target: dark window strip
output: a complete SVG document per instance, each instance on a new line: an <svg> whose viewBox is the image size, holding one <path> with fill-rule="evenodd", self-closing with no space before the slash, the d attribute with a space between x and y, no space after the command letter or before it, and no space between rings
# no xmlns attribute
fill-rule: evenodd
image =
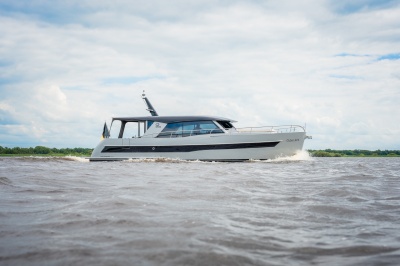
<svg viewBox="0 0 400 266"><path fill-rule="evenodd" d="M152 152L189 152L205 150L210 150L233 149L258 148L267 147L274 147L280 142L278 141L274 142L269 142L247 143L223 144L192 145L167 146L105 146L101 152L120 153L133 153L137 152L141 153Z"/></svg>

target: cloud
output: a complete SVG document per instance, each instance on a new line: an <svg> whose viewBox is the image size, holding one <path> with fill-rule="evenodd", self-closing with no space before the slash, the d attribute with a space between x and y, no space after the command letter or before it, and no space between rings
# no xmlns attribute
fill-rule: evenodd
<svg viewBox="0 0 400 266"><path fill-rule="evenodd" d="M151 79L160 78L158 77L138 77L130 76L132 77L127 76L129 77L110 77L103 80L103 84L107 85L114 84L132 84L144 81Z"/></svg>
<svg viewBox="0 0 400 266"><path fill-rule="evenodd" d="M397 106L400 99L399 87L400 66L398 58L400 7L395 1L385 1L378 5L372 1L355 1L348 5L332 1L205 1L107 1L69 1L64 3L51 1L32 1L24 4L5 0L0 5L0 59L0 89L1 145L43 145L59 147L95 146L101 133L103 122L113 116L148 115L139 94L145 90L159 113L167 115L203 114L229 117L238 121L237 126L257 126L273 124L307 124L308 133L315 137L306 143L306 148L361 148L400 149L400 143L393 135L399 133L400 115ZM382 134L372 142L370 137Z"/></svg>

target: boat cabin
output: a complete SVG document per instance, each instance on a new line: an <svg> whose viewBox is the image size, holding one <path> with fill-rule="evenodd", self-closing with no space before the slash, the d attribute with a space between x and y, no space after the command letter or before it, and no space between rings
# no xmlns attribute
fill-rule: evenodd
<svg viewBox="0 0 400 266"><path fill-rule="evenodd" d="M111 128L111 136L115 138L134 138L136 137L140 138L144 137L155 138L170 138L185 137L208 134L224 134L235 129L231 122L237 122L230 119L218 117L204 116L147 116L145 117L117 117L112 119Z"/></svg>

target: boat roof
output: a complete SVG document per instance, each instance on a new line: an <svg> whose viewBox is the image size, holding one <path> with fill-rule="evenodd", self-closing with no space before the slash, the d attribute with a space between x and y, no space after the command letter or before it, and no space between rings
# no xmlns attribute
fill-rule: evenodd
<svg viewBox="0 0 400 266"><path fill-rule="evenodd" d="M144 116L142 117L114 117L113 116L112 121L117 120L124 122L139 122L150 121L166 123L177 122L203 121L211 121L209 120L218 121L222 121L235 122L237 121L227 118L212 116Z"/></svg>

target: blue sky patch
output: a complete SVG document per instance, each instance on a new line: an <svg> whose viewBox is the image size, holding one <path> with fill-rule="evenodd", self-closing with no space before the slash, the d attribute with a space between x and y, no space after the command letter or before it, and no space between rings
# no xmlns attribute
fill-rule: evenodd
<svg viewBox="0 0 400 266"><path fill-rule="evenodd" d="M22 80L21 78L13 77L0 77L0 85L4 85L17 83L21 81Z"/></svg>
<svg viewBox="0 0 400 266"><path fill-rule="evenodd" d="M5 0L0 2L0 15L6 15L15 16L15 14L22 14L29 17L46 22L56 24L64 24L75 23L85 11L77 4L71 4L67 2L43 1L15 1Z"/></svg>
<svg viewBox="0 0 400 266"><path fill-rule="evenodd" d="M359 12L365 10L372 10L389 8L397 4L399 2L396 0L355 0L351 1L331 1L334 10L337 13L345 15Z"/></svg>
<svg viewBox="0 0 400 266"><path fill-rule="evenodd" d="M340 54L336 54L335 57L367 57L371 55L365 54L360 54L344 53L338 53Z"/></svg>
<svg viewBox="0 0 400 266"><path fill-rule="evenodd" d="M9 112L0 109L0 125L13 125L20 124L15 120L14 120L12 116Z"/></svg>
<svg viewBox="0 0 400 266"><path fill-rule="evenodd" d="M400 58L400 53L392 53L394 54L389 54L383 55L377 58L378 61L385 60L399 60Z"/></svg>

